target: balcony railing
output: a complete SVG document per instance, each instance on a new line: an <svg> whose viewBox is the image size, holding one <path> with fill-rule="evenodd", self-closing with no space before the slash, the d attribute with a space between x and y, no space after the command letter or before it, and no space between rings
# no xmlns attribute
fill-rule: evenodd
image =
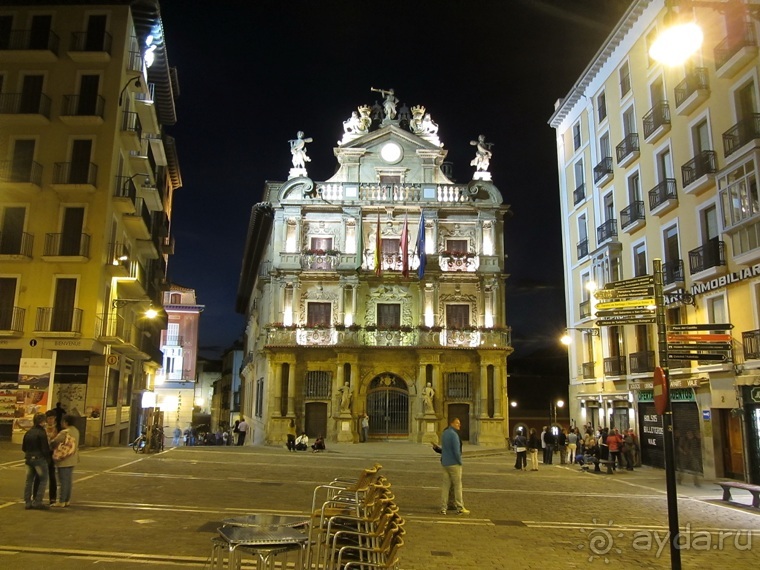
<svg viewBox="0 0 760 570"><path fill-rule="evenodd" d="M703 176L709 174L713 174L717 172L717 156L715 151L709 150L704 150L699 153L694 158L683 165L681 169L682 171L683 186L687 187Z"/></svg>
<svg viewBox="0 0 760 570"><path fill-rule="evenodd" d="M11 114L40 115L50 119L51 100L48 96L42 93L2 93L0 96L0 114Z"/></svg>
<svg viewBox="0 0 760 570"><path fill-rule="evenodd" d="M620 212L621 228L625 229L636 222L641 220L645 220L645 207L643 201L635 201Z"/></svg>
<svg viewBox="0 0 760 570"><path fill-rule="evenodd" d="M582 363L582 374L584 379L592 379L596 377L595 372L595 362L586 362Z"/></svg>
<svg viewBox="0 0 760 570"><path fill-rule="evenodd" d="M72 307L38 307L36 313L35 328L35 332L60 332L81 333L81 327L83 311L81 309Z"/></svg>
<svg viewBox="0 0 760 570"><path fill-rule="evenodd" d="M124 111L123 114L122 125L121 130L127 132L132 132L136 134L138 138L142 138L142 128L138 113L129 111Z"/></svg>
<svg viewBox="0 0 760 570"><path fill-rule="evenodd" d="M595 166L593 170L594 176L594 182L597 183L606 176L613 173L613 165L611 157L605 157Z"/></svg>
<svg viewBox="0 0 760 570"><path fill-rule="evenodd" d="M744 356L744 360L756 359L760 359L760 329L748 331L742 332L742 340Z"/></svg>
<svg viewBox="0 0 760 570"><path fill-rule="evenodd" d="M105 101L102 96L93 97L76 94L74 95L64 95L61 116L96 116L102 118L104 113Z"/></svg>
<svg viewBox="0 0 760 570"><path fill-rule="evenodd" d="M97 178L98 168L96 164L92 163L54 162L53 184L82 184L95 186Z"/></svg>
<svg viewBox="0 0 760 570"><path fill-rule="evenodd" d="M661 205L671 200L677 200L677 189L676 180L673 178L666 178L659 183L648 192L649 200L650 210L654 210Z"/></svg>
<svg viewBox="0 0 760 570"><path fill-rule="evenodd" d="M476 272L479 266L479 256L471 253L448 252L444 251L439 253L439 266L442 271L451 272Z"/></svg>
<svg viewBox="0 0 760 570"><path fill-rule="evenodd" d="M662 267L663 275L663 285L670 285L676 283L684 283L684 267L683 260L678 259L676 260L670 261L663 263Z"/></svg>
<svg viewBox="0 0 760 570"><path fill-rule="evenodd" d="M36 50L43 50L50 51L57 55L60 41L58 36L51 31L47 32L41 32L34 30L12 30L4 40L0 41L0 50L17 50L21 51Z"/></svg>
<svg viewBox="0 0 760 570"><path fill-rule="evenodd" d="M585 183L581 183L573 192L573 202L575 206L585 199Z"/></svg>
<svg viewBox="0 0 760 570"><path fill-rule="evenodd" d="M634 153L639 151L639 142L638 133L629 133L624 138L616 147L616 155L618 164L623 162Z"/></svg>
<svg viewBox="0 0 760 570"><path fill-rule="evenodd" d="M632 374L653 372L655 367L655 351L641 351L632 353L629 355L630 365L630 370Z"/></svg>
<svg viewBox="0 0 760 570"><path fill-rule="evenodd" d="M755 113L748 116L733 126L723 134L724 156L727 158L743 146L753 140L760 138L760 114Z"/></svg>
<svg viewBox="0 0 760 570"><path fill-rule="evenodd" d="M41 186L42 174L42 165L36 162L32 161L22 165L13 161L0 161L0 182L11 183L24 183L33 184L37 186Z"/></svg>
<svg viewBox="0 0 760 570"><path fill-rule="evenodd" d="M714 51L714 58L717 71L724 65L737 53L743 48L757 45L754 32L752 28L747 26L741 35L732 34L715 46Z"/></svg>
<svg viewBox="0 0 760 570"><path fill-rule="evenodd" d="M586 300L579 303L579 315L580 319L590 318L592 313L591 310L591 300Z"/></svg>
<svg viewBox="0 0 760 570"><path fill-rule="evenodd" d="M96 321L96 335L98 338L117 339L125 340L128 334L128 329L123 313L116 311L112 311L98 315Z"/></svg>
<svg viewBox="0 0 760 570"><path fill-rule="evenodd" d="M707 243L689 252L690 271L692 275L713 267L726 266L725 251L725 242L713 238Z"/></svg>
<svg viewBox="0 0 760 570"><path fill-rule="evenodd" d="M126 176L117 176L114 191L114 197L125 198L129 198L134 205L137 195L137 190L134 183L134 179Z"/></svg>
<svg viewBox="0 0 760 570"><path fill-rule="evenodd" d="M579 260L584 258L588 255L589 247L588 239L584 239L577 244L577 257Z"/></svg>
<svg viewBox="0 0 760 570"><path fill-rule="evenodd" d="M181 335L167 335L164 342L165 346L174 346L176 347L184 345L184 337Z"/></svg>
<svg viewBox="0 0 760 570"><path fill-rule="evenodd" d="M709 84L707 68L703 67L696 67L674 88L676 107L680 107L692 94L699 90L705 90L709 89Z"/></svg>
<svg viewBox="0 0 760 570"><path fill-rule="evenodd" d="M116 267L121 267L128 271L130 270L131 261L130 260L130 252L128 247L125 243L117 242L109 245L109 251L110 255L107 262L109 266Z"/></svg>
<svg viewBox="0 0 760 570"><path fill-rule="evenodd" d="M89 257L90 235L84 233L73 236L60 233L48 233L46 235L43 253L44 256L60 256Z"/></svg>
<svg viewBox="0 0 760 570"><path fill-rule="evenodd" d="M364 202L429 202L454 203L469 202L472 198L466 185L456 184L361 184L358 189L358 200ZM317 192L323 199L331 201L357 200L357 189L355 184L329 183L317 183Z"/></svg>
<svg viewBox="0 0 760 570"><path fill-rule="evenodd" d="M17 255L31 258L33 249L33 235L25 232L19 234L9 233L4 233L0 232L0 255Z"/></svg>
<svg viewBox="0 0 760 570"><path fill-rule="evenodd" d="M73 32L71 38L70 51L81 52L105 52L110 54L112 43L112 37L110 33L106 32L93 33L91 32L83 31L81 32Z"/></svg>
<svg viewBox="0 0 760 570"><path fill-rule="evenodd" d="M617 221L616 219L609 219L597 227L597 242L601 243L609 239L615 238L618 234Z"/></svg>
<svg viewBox="0 0 760 570"><path fill-rule="evenodd" d="M340 259L340 252L331 253L321 252L304 252L301 256L301 268L308 270L320 270L327 271L332 270L338 267Z"/></svg>
<svg viewBox="0 0 760 570"><path fill-rule="evenodd" d="M649 138L657 129L665 125L670 125L671 121L669 105L667 101L660 101L654 105L650 111L643 116L643 127L645 139Z"/></svg>
<svg viewBox="0 0 760 570"><path fill-rule="evenodd" d="M22 333L23 331L25 316L25 308L13 306L12 307L0 306L0 331L5 332Z"/></svg>
<svg viewBox="0 0 760 570"><path fill-rule="evenodd" d="M620 376L626 374L626 356L615 356L604 358L603 364L605 376Z"/></svg>

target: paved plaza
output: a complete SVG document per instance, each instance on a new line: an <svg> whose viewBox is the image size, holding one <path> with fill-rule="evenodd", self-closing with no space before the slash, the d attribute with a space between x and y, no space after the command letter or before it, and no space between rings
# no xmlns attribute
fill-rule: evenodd
<svg viewBox="0 0 760 570"><path fill-rule="evenodd" d="M291 453L283 449L251 447L181 447L153 455L137 455L129 448L82 449L80 465L76 468L71 508L26 512L22 499L24 468L20 446L0 443L0 567L18 569L50 567L62 570L96 567L110 569L203 568L209 564L210 541L223 518L255 512L308 513L314 487L336 476L354 474L378 461L391 484L406 525L405 547L401 552L403 570L462 569L639 568L670 568L664 471L648 468L608 475L581 472L576 466L541 465L538 472L514 470L514 454L465 446L464 499L471 516L439 515L440 457L424 444L374 443L330 446L328 453ZM720 502L721 489L707 480L698 488L689 483L679 487L679 522L683 530L682 568L760 568L760 510ZM735 500L750 505L750 495L737 490Z"/></svg>

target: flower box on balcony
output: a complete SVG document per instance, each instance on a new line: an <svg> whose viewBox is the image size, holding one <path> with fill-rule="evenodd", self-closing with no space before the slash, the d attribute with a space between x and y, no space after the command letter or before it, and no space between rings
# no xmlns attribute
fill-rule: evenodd
<svg viewBox="0 0 760 570"><path fill-rule="evenodd" d="M275 330L297 330L297 325L293 324L289 325L286 325L282 323L268 323L265 328Z"/></svg>

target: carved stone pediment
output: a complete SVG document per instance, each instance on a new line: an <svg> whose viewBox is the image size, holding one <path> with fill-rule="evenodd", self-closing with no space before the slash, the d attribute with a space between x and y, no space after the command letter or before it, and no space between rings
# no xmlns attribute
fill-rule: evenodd
<svg viewBox="0 0 760 570"><path fill-rule="evenodd" d="M412 326L412 314L411 303L412 295L400 287L384 285L371 290L365 306L365 325L377 325L377 303L396 303L401 305L400 325L405 326Z"/></svg>

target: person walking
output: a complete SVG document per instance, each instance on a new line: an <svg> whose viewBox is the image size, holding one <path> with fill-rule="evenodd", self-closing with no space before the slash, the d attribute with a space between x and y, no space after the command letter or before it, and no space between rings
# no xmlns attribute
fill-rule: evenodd
<svg viewBox="0 0 760 570"><path fill-rule="evenodd" d="M571 428L571 429L567 436L567 463L573 464L575 461L577 447L578 445L579 437L577 433L577 428Z"/></svg>
<svg viewBox="0 0 760 570"><path fill-rule="evenodd" d="M441 464L443 468L443 480L441 492L441 514L446 514L450 489L453 487L457 515L470 514L469 510L464 507L462 495L462 450L458 433L461 427L460 418L454 418L449 422L449 427L444 430L441 437Z"/></svg>
<svg viewBox="0 0 760 570"><path fill-rule="evenodd" d="M71 499L73 480L73 473L75 465L79 463L79 447L80 435L78 430L75 426L76 421L76 417L70 414L63 416L63 428L55 438L52 443L54 450L66 442L73 442L73 450L67 455L56 462L58 479L60 484L60 492L58 495L58 501L52 506L57 507L69 507Z"/></svg>
<svg viewBox="0 0 760 570"><path fill-rule="evenodd" d="M531 463L531 471L538 471L538 450L541 446L541 442L536 432L536 428L530 428L527 446L530 457Z"/></svg>
<svg viewBox="0 0 760 570"><path fill-rule="evenodd" d="M361 442L368 442L369 424L369 416L365 413L361 420Z"/></svg>
<svg viewBox="0 0 760 570"><path fill-rule="evenodd" d="M621 451L623 440L617 428L613 428L611 433L606 437L606 443L609 453L609 460L613 462L613 469L622 468L623 466L621 454Z"/></svg>
<svg viewBox="0 0 760 570"><path fill-rule="evenodd" d="M43 503L44 493L48 483L48 459L50 455L50 449L45 429L46 417L44 413L36 413L33 418L33 427L29 429L23 437L22 450L25 454L26 478L23 496L26 510L31 509L48 510L49 506ZM36 482L36 491L35 495L31 493Z"/></svg>
<svg viewBox="0 0 760 570"><path fill-rule="evenodd" d="M634 460L635 447L635 443L633 435L633 430L629 429L623 437L622 453L625 460L626 469L630 471L634 471L635 458Z"/></svg>
<svg viewBox="0 0 760 570"><path fill-rule="evenodd" d="M237 445L240 446L244 445L246 439L246 435L248 430L248 425L244 418L239 421L238 427L238 434Z"/></svg>
<svg viewBox="0 0 760 570"><path fill-rule="evenodd" d="M522 430L519 430L514 441L514 446L516 454L516 458L515 469L525 471L527 466L527 448L528 442Z"/></svg>
<svg viewBox="0 0 760 570"><path fill-rule="evenodd" d="M560 464L566 464L566 454L567 436L566 429L562 428L556 437L556 441L560 457Z"/></svg>

